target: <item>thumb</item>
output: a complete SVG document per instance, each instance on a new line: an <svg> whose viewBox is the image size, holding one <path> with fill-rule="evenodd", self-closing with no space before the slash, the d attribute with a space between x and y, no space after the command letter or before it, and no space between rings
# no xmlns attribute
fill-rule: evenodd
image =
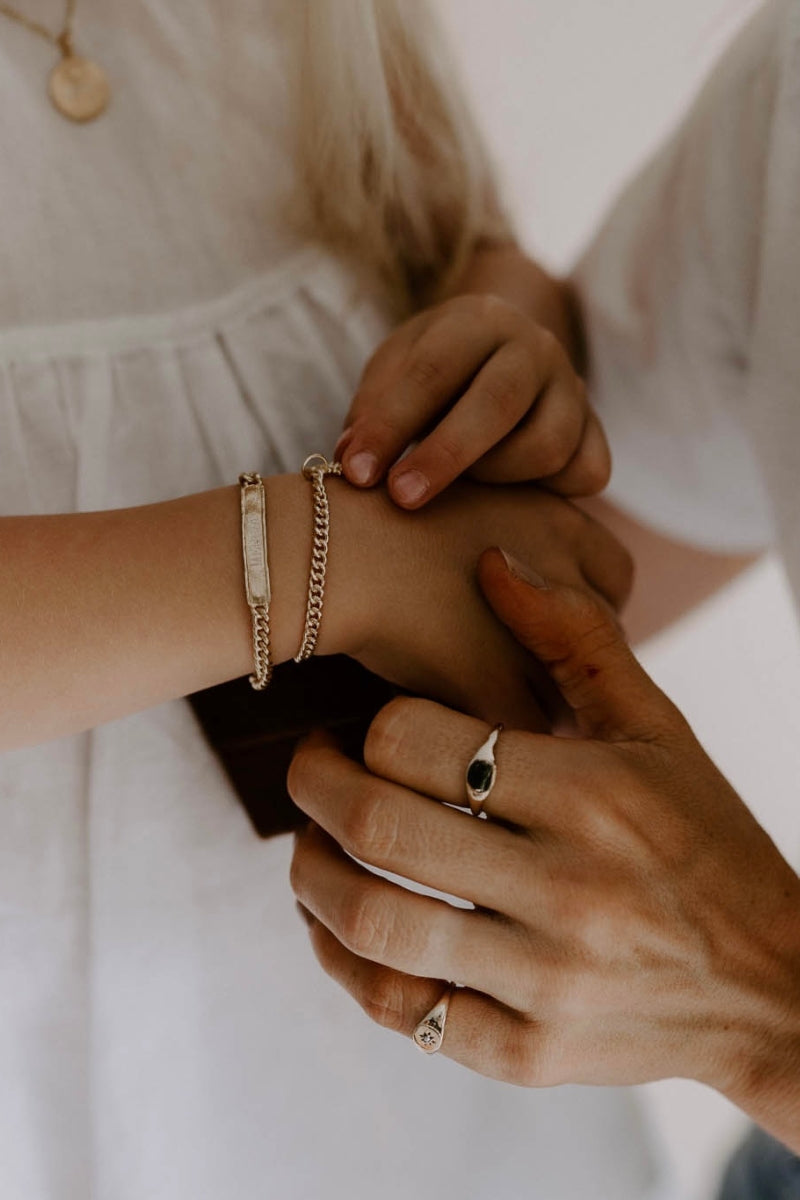
<svg viewBox="0 0 800 1200"><path fill-rule="evenodd" d="M489 605L522 645L540 661L575 714L582 735L609 741L651 740L673 722L676 710L638 663L614 620L591 595L578 589L548 583L506 553L494 547L482 555L478 570L480 584Z"/></svg>

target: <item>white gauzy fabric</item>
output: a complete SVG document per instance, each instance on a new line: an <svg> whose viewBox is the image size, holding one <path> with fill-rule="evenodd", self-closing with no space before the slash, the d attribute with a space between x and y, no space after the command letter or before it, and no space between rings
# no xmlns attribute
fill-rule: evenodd
<svg viewBox="0 0 800 1200"><path fill-rule="evenodd" d="M573 1089L537 1094L477 1078L375 1027L317 967L288 887L289 838L258 842L183 701L75 737L0 757L0 1192L11 1200L401 1200L518 1200L637 1200L656 1178L635 1102L626 1091ZM144 503L229 482L243 469L294 470L310 450L332 448L362 363L387 326L378 303L357 292L346 271L317 250L295 246L279 219L292 174L286 148L280 20L269 0L80 0L77 46L105 63L115 89L110 111L94 125L74 128L51 110L43 85L52 50L26 31L4 22L0 39L0 205L5 233L0 248L0 513L73 511ZM31 0L25 11L57 28L62 0Z"/></svg>
<svg viewBox="0 0 800 1200"><path fill-rule="evenodd" d="M683 540L720 551L754 550L778 542L796 595L800 595L800 31L799 0L770 0L751 20L722 59L676 136L625 192L574 274L587 314L593 394L609 432L616 465L610 494L618 503L658 529Z"/></svg>

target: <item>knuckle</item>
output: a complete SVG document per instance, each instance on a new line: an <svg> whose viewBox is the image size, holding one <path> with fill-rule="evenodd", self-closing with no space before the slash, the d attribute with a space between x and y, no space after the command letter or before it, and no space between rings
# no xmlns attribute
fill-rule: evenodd
<svg viewBox="0 0 800 1200"><path fill-rule="evenodd" d="M595 492L603 490L610 480L612 469L612 456L605 432L596 414L587 406L588 415L577 457L579 462L583 486Z"/></svg>
<svg viewBox="0 0 800 1200"><path fill-rule="evenodd" d="M484 403L509 426L516 424L524 414L532 400L531 385L523 365L507 367L502 370L496 369L491 379L487 379L482 388Z"/></svg>
<svg viewBox="0 0 800 1200"><path fill-rule="evenodd" d="M481 310L480 305L483 297L476 293L467 293L460 295L454 296L443 302L439 310L443 319L445 318L459 321L468 318L478 316Z"/></svg>
<svg viewBox="0 0 800 1200"><path fill-rule="evenodd" d="M593 494L603 491L610 481L612 472L612 462L610 452L605 444L602 449L597 450L587 457L584 469L585 485Z"/></svg>
<svg viewBox="0 0 800 1200"><path fill-rule="evenodd" d="M519 1086L535 1088L546 1086L547 1081L545 1071L546 1064L545 1043L546 1037L543 1026L534 1022L525 1022L511 1032L508 1037L502 1053L505 1064L504 1076L508 1081Z"/></svg>
<svg viewBox="0 0 800 1200"><path fill-rule="evenodd" d="M541 326L536 326L535 346L537 358L552 361L560 360L563 354L561 344L557 336L548 328Z"/></svg>
<svg viewBox="0 0 800 1200"><path fill-rule="evenodd" d="M438 474L442 472L447 475L458 475L469 463L470 456L463 443L440 429L433 435L429 448L429 452L434 455Z"/></svg>
<svg viewBox="0 0 800 1200"><path fill-rule="evenodd" d="M615 935L614 925L607 903L592 904L584 894L572 904L566 906L561 918L562 932L568 942L579 951L580 956L600 954L609 949L613 952ZM587 996L578 978L574 977L564 982L558 1002L559 1011L564 1015L579 1017L583 1014ZM598 835L605 838L609 832L604 822L599 822ZM612 826L611 835L615 835L616 831Z"/></svg>
<svg viewBox="0 0 800 1200"><path fill-rule="evenodd" d="M403 422L401 416L393 410L387 402L387 389L383 387L368 396L363 412L353 426L352 445L361 439L371 447L387 442L393 443L403 436Z"/></svg>
<svg viewBox="0 0 800 1200"><path fill-rule="evenodd" d="M314 757L313 751L301 747L293 756L287 774L287 789L292 800L302 808L304 798L313 786L312 781L316 774L313 761Z"/></svg>
<svg viewBox="0 0 800 1200"><path fill-rule="evenodd" d="M605 614L593 600L587 598L585 602L585 620L581 628L576 632L576 644L578 649L588 654L604 652L617 646L619 640L619 632Z"/></svg>
<svg viewBox="0 0 800 1200"><path fill-rule="evenodd" d="M368 1017L379 1025L397 1032L406 1032L406 1022L403 984L399 976L392 971L378 971L365 987L358 999L361 1006Z"/></svg>
<svg viewBox="0 0 800 1200"><path fill-rule="evenodd" d="M402 759L405 747L414 733L428 702L410 697L397 697L384 706L373 719L368 731L364 747L365 762L369 770L385 775L391 775L395 766Z"/></svg>
<svg viewBox="0 0 800 1200"><path fill-rule="evenodd" d="M556 681L561 684L569 684L585 674L586 659L605 655L618 649L620 642L620 633L596 600L587 594L574 592L575 620L570 632L569 644L564 646L564 657L554 666L559 676Z"/></svg>
<svg viewBox="0 0 800 1200"><path fill-rule="evenodd" d="M406 367L406 377L410 383L423 390L433 389L437 386L442 378L444 369L442 361L438 358L424 351L418 351L412 354Z"/></svg>
<svg viewBox="0 0 800 1200"><path fill-rule="evenodd" d="M482 293L480 294L472 294L463 298L469 305L469 309L476 319L484 323L494 322L505 318L511 310L511 306L499 295L492 293Z"/></svg>
<svg viewBox="0 0 800 1200"><path fill-rule="evenodd" d="M554 474L562 468L572 459L578 444L579 430L567 421L561 421L556 424L551 424L536 433L535 449L537 460L541 462L541 470L546 474Z"/></svg>
<svg viewBox="0 0 800 1200"><path fill-rule="evenodd" d="M570 494L595 495L603 491L609 483L611 476L611 456L594 449L590 452L586 452L580 447L567 467L565 482L571 483Z"/></svg>
<svg viewBox="0 0 800 1200"><path fill-rule="evenodd" d="M578 904L565 914L560 926L560 939L569 957L569 965L565 961L551 965L543 980L545 994L542 1011L547 1013L545 1027L549 1032L549 1038L543 1032L537 1043L539 1074L547 1070L554 1072L558 1058L556 1032L565 1030L573 1023L579 1023L592 1015L597 988L597 980L582 964L587 955L581 936L586 911L585 906Z"/></svg>
<svg viewBox="0 0 800 1200"><path fill-rule="evenodd" d="M293 893L297 898L302 900L305 890L305 867L304 854L301 843L295 847L290 865L289 876L290 887Z"/></svg>
<svg viewBox="0 0 800 1200"><path fill-rule="evenodd" d="M365 861L378 865L391 858L397 842L399 813L397 805L385 803L385 789L380 780L368 782L357 796L351 798L343 814L341 829L341 841L344 849Z"/></svg>
<svg viewBox="0 0 800 1200"><path fill-rule="evenodd" d="M340 939L346 947L361 957L380 960L385 950L388 939L388 935L377 900L372 887L368 881L353 887L341 900L340 917L341 924Z"/></svg>

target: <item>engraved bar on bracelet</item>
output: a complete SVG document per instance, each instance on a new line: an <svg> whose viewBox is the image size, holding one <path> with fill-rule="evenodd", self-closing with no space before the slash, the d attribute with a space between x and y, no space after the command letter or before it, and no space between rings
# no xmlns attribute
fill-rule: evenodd
<svg viewBox="0 0 800 1200"><path fill-rule="evenodd" d="M263 484L259 476L243 475L241 492L242 538L247 603L251 607L269 605L271 598L270 582L267 555L265 499Z"/></svg>
<svg viewBox="0 0 800 1200"><path fill-rule="evenodd" d="M267 543L265 491L259 474L242 474L239 478L241 493L241 513L242 545L246 598L251 611L254 666L254 672L248 679L254 690L264 690L271 681L273 670L271 654L269 608L271 597Z"/></svg>

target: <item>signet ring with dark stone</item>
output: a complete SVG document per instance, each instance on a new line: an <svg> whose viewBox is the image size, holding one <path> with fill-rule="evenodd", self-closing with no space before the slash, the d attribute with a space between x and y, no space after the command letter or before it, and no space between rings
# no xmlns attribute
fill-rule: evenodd
<svg viewBox="0 0 800 1200"><path fill-rule="evenodd" d="M472 815L477 817L482 815L483 808L495 784L497 772L494 750L500 733L504 727L499 723L476 752L467 767L466 774L466 795Z"/></svg>

